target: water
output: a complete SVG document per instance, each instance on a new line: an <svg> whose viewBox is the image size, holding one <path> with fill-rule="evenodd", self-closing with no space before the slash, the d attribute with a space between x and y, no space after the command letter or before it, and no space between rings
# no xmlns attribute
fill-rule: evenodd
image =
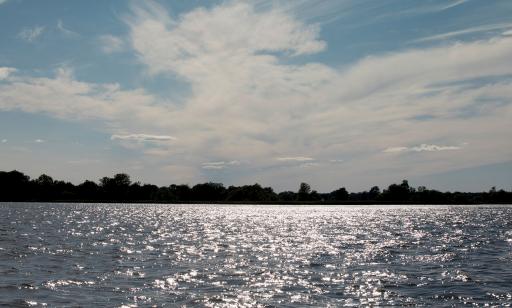
<svg viewBox="0 0 512 308"><path fill-rule="evenodd" d="M0 209L0 306L107 306L111 307L162 306L274 306L401 305L452 306L491 305L508 306L512 304L512 206L317 206L123 205L101 204L14 204L2 203Z"/></svg>

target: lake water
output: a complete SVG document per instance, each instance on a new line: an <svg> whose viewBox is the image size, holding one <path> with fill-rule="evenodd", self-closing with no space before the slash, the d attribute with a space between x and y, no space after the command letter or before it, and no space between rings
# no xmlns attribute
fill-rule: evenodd
<svg viewBox="0 0 512 308"><path fill-rule="evenodd" d="M512 305L512 206L359 206L173 205L54 204L18 204L0 203L0 305L11 306L172 306L257 306L416 305L453 306L486 304L502 306Z"/></svg>

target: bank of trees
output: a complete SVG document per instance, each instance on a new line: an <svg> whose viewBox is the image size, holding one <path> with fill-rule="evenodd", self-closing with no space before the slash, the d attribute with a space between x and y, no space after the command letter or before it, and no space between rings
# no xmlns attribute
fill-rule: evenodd
<svg viewBox="0 0 512 308"><path fill-rule="evenodd" d="M300 183L297 191L286 191L277 193L270 187L263 187L259 184L227 187L220 183L203 183L192 186L174 184L167 186L159 186L131 181L129 175L123 173L117 174L112 177L103 177L97 182L87 180L78 185L67 182L56 180L49 176L44 174L34 179L18 171L0 172L0 201L63 201L118 202L160 202L179 203L202 202L220 203L225 202L298 203L424 203L428 204L455 203L465 204L480 203L512 203L512 192L492 188L487 192L474 193L464 192L442 192L421 187L414 188L405 180L398 184L391 184L388 188L381 190L376 185L367 191L350 193L343 187L328 193L320 193L312 189L308 183Z"/></svg>

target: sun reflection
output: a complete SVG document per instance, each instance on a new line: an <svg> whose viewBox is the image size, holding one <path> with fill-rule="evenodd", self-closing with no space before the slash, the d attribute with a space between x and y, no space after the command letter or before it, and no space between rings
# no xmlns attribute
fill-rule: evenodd
<svg viewBox="0 0 512 308"><path fill-rule="evenodd" d="M401 305L445 305L490 302L502 305L511 303L511 292L498 280L489 280L491 276L512 277L512 273L505 265L512 261L511 247L512 231L492 227L507 225L510 229L511 208L500 209L502 216L496 216L492 207L475 211L470 208L336 207L218 206L183 205L179 206L145 205L54 205L51 210L27 212L18 217L12 208L8 214L12 221L4 225L16 232L15 238L5 240L0 252L16 262L11 265L27 277L45 277L39 280L28 280L17 285L22 292L45 292L45 299L54 299L64 294L75 294L78 300L89 294L102 294L125 306L143 306L170 303L179 305L220 306L313 305L317 306L340 305L356 306ZM458 292L446 292L456 287Z"/></svg>

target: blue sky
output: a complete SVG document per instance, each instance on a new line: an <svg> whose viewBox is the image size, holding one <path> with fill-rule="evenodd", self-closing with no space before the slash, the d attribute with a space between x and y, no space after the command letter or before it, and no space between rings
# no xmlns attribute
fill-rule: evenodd
<svg viewBox="0 0 512 308"><path fill-rule="evenodd" d="M257 182L280 190L297 188L303 180L321 192L344 186L351 190L363 190L375 185L385 186L406 178L414 185L425 185L444 190L486 190L493 186L508 189L512 188L512 1L416 0L367 1L363 0L309 1L44 1L0 0L0 170L18 169L34 177L44 173L76 183L125 171L135 180L158 184L212 182L240 185Z"/></svg>

